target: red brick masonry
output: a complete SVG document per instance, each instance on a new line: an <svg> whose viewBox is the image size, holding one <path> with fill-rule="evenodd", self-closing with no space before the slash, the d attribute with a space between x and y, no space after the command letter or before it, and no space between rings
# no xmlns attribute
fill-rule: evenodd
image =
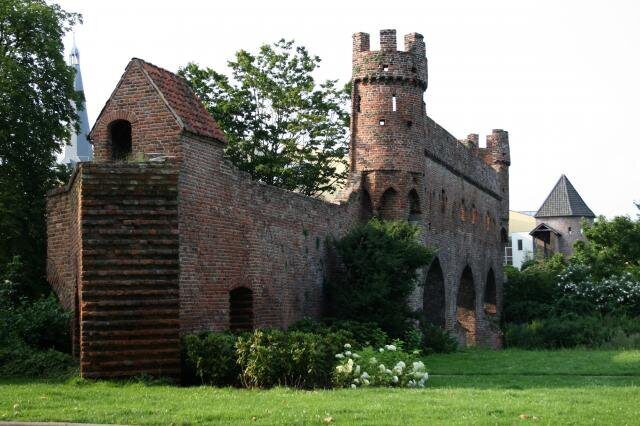
<svg viewBox="0 0 640 426"><path fill-rule="evenodd" d="M175 376L179 375L179 334L194 331L228 329L239 308L245 325L285 327L304 316L320 316L323 311L323 285L331 266L326 239L343 235L353 224L374 214L389 219L407 219L421 225L423 242L438 249L437 260L421 274L424 284L409 301L415 308L424 308L430 319L456 334L462 343L498 346L500 336L491 319L501 312L503 242L500 231L507 228L509 147L507 133L496 129L487 139L487 148L479 148L477 134L459 141L428 117L423 99L427 83L427 59L421 34L405 35L405 51L396 50L394 30L382 30L381 51L369 51L369 34L354 34L351 178L338 203L326 202L252 181L224 158L225 138L186 83L174 74L136 58L132 60L94 125L91 135L95 153L95 162L79 164L69 185L51 192L48 198L48 279L65 307L75 312L75 347L84 377L122 377L145 373ZM127 160L112 161L114 137L110 125L123 119L131 125L131 157ZM235 309L229 294L242 286L245 299Z"/></svg>

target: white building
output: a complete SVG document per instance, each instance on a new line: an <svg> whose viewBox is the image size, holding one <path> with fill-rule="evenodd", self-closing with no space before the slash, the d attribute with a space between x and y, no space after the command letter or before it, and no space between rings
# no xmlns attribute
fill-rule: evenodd
<svg viewBox="0 0 640 426"><path fill-rule="evenodd" d="M519 269L526 260L533 259L534 253L533 238L529 233L535 226L535 219L530 212L525 212L509 211L509 238L505 250L505 256L504 263L515 267Z"/></svg>

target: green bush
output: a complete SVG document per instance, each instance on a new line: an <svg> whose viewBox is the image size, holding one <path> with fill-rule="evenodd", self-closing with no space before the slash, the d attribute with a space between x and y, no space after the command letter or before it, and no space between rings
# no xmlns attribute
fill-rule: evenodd
<svg viewBox="0 0 640 426"><path fill-rule="evenodd" d="M634 344L636 335L640 334L640 325L636 319L623 317L581 316L571 314L560 317L553 317L541 320L536 320L526 324L508 324L505 328L505 344L509 347L517 347L529 349L547 349L568 348L580 346L592 348L605 347L614 347L617 341L623 347Z"/></svg>
<svg viewBox="0 0 640 426"><path fill-rule="evenodd" d="M198 383L216 386L227 386L239 384L240 368L237 361L236 348L235 348L238 337L230 333L220 333L206 332L208 333L192 334L186 335L182 340L183 380L186 384Z"/></svg>
<svg viewBox="0 0 640 426"><path fill-rule="evenodd" d="M416 286L417 269L429 263L432 257L431 251L422 245L417 238L419 228L405 221L386 222L374 219L367 223L356 226L343 239L332 243L342 265L327 284L328 305L331 310L330 314L338 319L375 323L392 338L401 338L412 325L413 313L407 303L407 299Z"/></svg>
<svg viewBox="0 0 640 426"><path fill-rule="evenodd" d="M507 281L504 286L504 306L502 320L506 323L527 323L533 320L546 318L554 311L554 302L560 298L559 280L558 275L565 269L565 263L562 255L555 255L545 260L537 260L529 264L527 268L522 271L512 268L506 268Z"/></svg>
<svg viewBox="0 0 640 426"><path fill-rule="evenodd" d="M448 353L455 352L458 348L457 341L447 332L441 328L426 321L422 321L420 325L422 335L421 348L424 354L427 355L433 353Z"/></svg>
<svg viewBox="0 0 640 426"><path fill-rule="evenodd" d="M333 333L319 334L296 331L286 332L278 330L257 330L253 333L239 338L236 346L237 350L238 362L241 368L241 382L246 387L266 388L279 385L303 388L328 387L331 382L331 376L335 359L335 354L339 352L345 342L346 333Z"/></svg>
<svg viewBox="0 0 640 426"><path fill-rule="evenodd" d="M13 340L10 345L4 345L0 346L0 377L60 377L69 375L74 371L76 364L72 357L68 354L51 349L47 350L37 350Z"/></svg>
<svg viewBox="0 0 640 426"><path fill-rule="evenodd" d="M327 318L320 320L306 318L291 325L288 329L290 331L298 331L323 334L332 333L343 333L346 341L359 348L369 346L380 347L390 340L389 336L375 323L369 322L363 322L348 320L340 320L331 318Z"/></svg>

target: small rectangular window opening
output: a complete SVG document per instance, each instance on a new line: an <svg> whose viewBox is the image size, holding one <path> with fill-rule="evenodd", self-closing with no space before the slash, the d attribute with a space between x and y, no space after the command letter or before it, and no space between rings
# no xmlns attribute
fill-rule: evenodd
<svg viewBox="0 0 640 426"><path fill-rule="evenodd" d="M389 66L387 65L383 65L383 70L384 72L388 72L389 70Z"/></svg>
<svg viewBox="0 0 640 426"><path fill-rule="evenodd" d="M396 95L393 95L392 98L392 111L397 111L397 100Z"/></svg>
<svg viewBox="0 0 640 426"><path fill-rule="evenodd" d="M386 125L385 124L385 120L384 119L380 119L379 121L379 125L382 126Z"/></svg>
<svg viewBox="0 0 640 426"><path fill-rule="evenodd" d="M518 239L517 243L518 251L522 251L523 249L523 241L522 239Z"/></svg>
<svg viewBox="0 0 640 426"><path fill-rule="evenodd" d="M572 233L572 227L568 227L568 232L570 236Z"/></svg>

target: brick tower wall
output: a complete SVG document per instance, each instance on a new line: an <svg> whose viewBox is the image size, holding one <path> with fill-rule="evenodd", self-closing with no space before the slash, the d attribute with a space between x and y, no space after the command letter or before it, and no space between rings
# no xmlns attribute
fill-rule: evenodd
<svg viewBox="0 0 640 426"><path fill-rule="evenodd" d="M437 306L443 313L442 324L465 344L499 345L499 332L492 324L501 311L503 245L499 232L508 225L508 182L509 150L507 133L496 129L487 138L487 148L478 148L478 135L471 135L461 142L427 116L423 98L428 79L427 60L422 36L414 33L406 35L404 51L397 50L395 30L381 30L380 35L380 51L370 51L369 34L355 33L353 40L353 101L351 151L352 173L362 173L363 186L371 200L370 211L385 219L407 219L421 226L423 242L436 250L442 273L437 275L445 288L435 293L433 285L418 289L410 300L413 307L432 310ZM429 281L429 268L424 268L422 280ZM495 283L495 291L486 291L487 282Z"/></svg>
<svg viewBox="0 0 640 426"><path fill-rule="evenodd" d="M339 237L350 228L358 213L352 206L358 203L333 204L256 182L224 159L222 145L186 135L182 142L183 161L180 182L180 251L181 267L180 290L182 332L202 330L225 330L229 328L230 292L239 287L246 287L253 292L253 327L284 327L306 316L318 317L323 309L323 287L330 257L327 251L327 238Z"/></svg>
<svg viewBox="0 0 640 426"><path fill-rule="evenodd" d="M69 186L51 192L48 201L48 276L63 305L74 310L74 352L79 355L82 377L126 377L144 373L178 377L180 366L179 362L178 219L177 213L178 169L171 164L150 164L80 163Z"/></svg>

